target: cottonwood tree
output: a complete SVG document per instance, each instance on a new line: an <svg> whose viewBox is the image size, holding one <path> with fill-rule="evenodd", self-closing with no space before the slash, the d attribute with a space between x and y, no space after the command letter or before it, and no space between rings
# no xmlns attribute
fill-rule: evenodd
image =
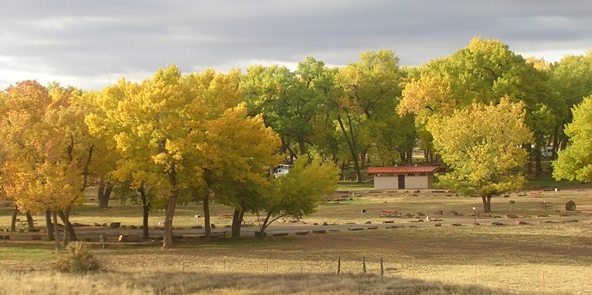
<svg viewBox="0 0 592 295"><path fill-rule="evenodd" d="M206 122L207 133L202 147L207 160L202 168L204 176L209 180L209 189L216 195L220 202L235 208L232 227L232 236L236 238L240 237L240 229L245 211L250 211L257 206L260 201L260 191L269 185L269 180L266 175L270 168L280 164L283 158L279 155L280 141L278 136L272 129L265 127L262 116L249 117L245 106L241 105L227 110L218 118Z"/></svg>
<svg viewBox="0 0 592 295"><path fill-rule="evenodd" d="M433 136L435 149L440 153L444 162L451 168L450 172L438 177L441 186L453 189L465 195L476 195L482 198L484 211L491 212L491 197L520 188L525 181L522 168L526 160L527 152L522 148L522 144L531 140L532 134L525 124L525 112L523 103L513 103L505 97L497 104L491 104L487 105L477 102L464 109L455 111L452 115L432 117L428 124L428 129Z"/></svg>
<svg viewBox="0 0 592 295"><path fill-rule="evenodd" d="M186 167L184 161L186 154L187 138L192 128L186 123L191 119L187 107L193 99L186 92L181 74L175 66L171 67L157 71L151 79L143 81L139 84L121 80L116 85L108 87L102 92L105 98L102 104L105 117L89 116L86 121L92 133L97 134L104 132L112 135L121 158L118 162L116 177L130 181L133 189L139 189L144 184L154 190L157 196L166 200L166 210L164 224L163 249L172 247L172 225L179 192L183 187L183 173ZM201 112L200 108L191 111Z"/></svg>
<svg viewBox="0 0 592 295"><path fill-rule="evenodd" d="M403 93L403 98L397 109L400 114L412 113L418 116L417 129L423 129L430 116L442 114L449 115L456 110L464 108L476 101L486 104L497 103L504 97L508 97L515 101L523 101L526 111L526 123L535 134L534 139L540 139L544 135L550 133L549 127L553 118L549 116L549 98L544 87L545 79L545 73L536 69L532 63L528 63L523 57L511 51L509 46L498 40L473 38L466 47L445 58L433 60L418 69L406 84ZM541 140L533 142L536 146L532 151L537 161L537 167L540 167L540 156Z"/></svg>
<svg viewBox="0 0 592 295"><path fill-rule="evenodd" d="M393 113L401 92L400 84L402 75L398 65L398 59L391 50L382 50L374 52L366 52L361 54L359 62L351 64L340 70L336 78L336 84L340 92L330 104L335 114L336 125L349 149L358 182L362 181L361 170L365 163L366 156L369 148L382 132L390 131L391 129L400 130L398 126L392 126L404 122L399 120L392 121L397 115ZM387 124L380 124L386 120Z"/></svg>
<svg viewBox="0 0 592 295"><path fill-rule="evenodd" d="M565 132L570 140L568 145L565 150L559 152L557 160L552 163L554 168L553 175L556 180L565 179L573 181L575 180L586 182L592 180L592 96L588 96L579 104L572 109L573 117L573 121L565 127Z"/></svg>
<svg viewBox="0 0 592 295"><path fill-rule="evenodd" d="M585 55L573 56L567 56L563 58L558 62L552 65L550 71L549 90L551 98L553 102L553 112L556 118L551 143L552 141L554 155L559 150L567 146L568 140L564 132L564 126L572 121L572 114L571 109L580 103L584 97L592 95L592 50Z"/></svg>
<svg viewBox="0 0 592 295"><path fill-rule="evenodd" d="M58 96L49 94L47 89L34 81L23 81L7 89L2 102L1 134L7 159L2 166L2 187L6 194L12 198L17 206L25 211L38 212L52 211L53 223L57 223L56 216L60 217L64 223L66 232L64 242L77 239L69 219L70 210L84 200L82 192L86 186L87 168L92 155L92 150L88 144L83 125L81 125L81 110L78 106L73 89L69 89ZM47 229L51 229L49 221Z"/></svg>

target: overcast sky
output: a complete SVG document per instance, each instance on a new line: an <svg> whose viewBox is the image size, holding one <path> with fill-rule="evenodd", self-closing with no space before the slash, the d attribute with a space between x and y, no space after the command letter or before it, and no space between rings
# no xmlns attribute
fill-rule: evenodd
<svg viewBox="0 0 592 295"><path fill-rule="evenodd" d="M43 84L53 81L86 89L100 89L122 76L131 79L144 79L160 67L176 64L185 72L200 71L209 67L224 71L234 67L245 68L249 65L281 63L290 66L310 55L334 67L357 61L360 52L385 48L393 49L404 65L419 65L431 59L448 55L465 46L471 37L497 38L509 45L512 50L525 56L535 56L554 61L566 54L582 54L592 47L592 1L542 1L413 0L355 1L272 0L132 1L107 0L75 1L3 1L0 11L0 90L20 80L33 79Z"/></svg>

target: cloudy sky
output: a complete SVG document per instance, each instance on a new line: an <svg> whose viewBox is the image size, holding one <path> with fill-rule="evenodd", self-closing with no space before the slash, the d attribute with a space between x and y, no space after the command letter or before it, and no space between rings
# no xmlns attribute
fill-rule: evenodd
<svg viewBox="0 0 592 295"><path fill-rule="evenodd" d="M0 90L20 80L34 79L44 84L53 81L86 89L99 89L123 76L129 79L144 79L160 67L176 64L185 72L199 71L209 67L223 71L234 67L245 68L249 65L281 63L290 66L310 55L336 67L356 61L360 52L385 48L393 49L404 65L419 65L433 58L446 56L463 47L474 36L500 39L521 55L542 57L552 62L567 54L582 54L592 47L592 2L588 0L577 1L443 0L326 0L269 0L121 1L117 0L85 1L51 0L31 1L3 1L0 11Z"/></svg>

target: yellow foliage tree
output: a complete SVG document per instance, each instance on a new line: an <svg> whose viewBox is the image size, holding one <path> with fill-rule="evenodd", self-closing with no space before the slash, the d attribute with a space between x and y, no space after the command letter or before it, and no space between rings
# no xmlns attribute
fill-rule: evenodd
<svg viewBox="0 0 592 295"><path fill-rule="evenodd" d="M522 169L526 161L527 152L521 146L532 138L532 132L524 124L525 113L523 103L512 103L509 99L505 98L498 104L485 105L480 103L474 103L465 109L456 111L450 116L441 116L433 117L428 123L428 129L433 136L435 149L441 154L443 160L452 169L449 173L439 176L440 185L454 189L465 195L476 195L481 197L483 201L484 211L489 212L491 208L491 197L522 187L525 180Z"/></svg>

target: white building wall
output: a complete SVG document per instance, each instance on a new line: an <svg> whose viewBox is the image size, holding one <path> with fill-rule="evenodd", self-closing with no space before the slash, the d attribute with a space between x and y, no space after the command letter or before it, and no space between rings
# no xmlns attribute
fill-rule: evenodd
<svg viewBox="0 0 592 295"><path fill-rule="evenodd" d="M398 178L395 174L395 176L381 176L375 175L374 178L374 188L377 189L397 189L398 185Z"/></svg>
<svg viewBox="0 0 592 295"><path fill-rule="evenodd" d="M430 188L429 178L426 174L426 176L410 176L406 175L405 178L405 188L408 189L423 189Z"/></svg>

